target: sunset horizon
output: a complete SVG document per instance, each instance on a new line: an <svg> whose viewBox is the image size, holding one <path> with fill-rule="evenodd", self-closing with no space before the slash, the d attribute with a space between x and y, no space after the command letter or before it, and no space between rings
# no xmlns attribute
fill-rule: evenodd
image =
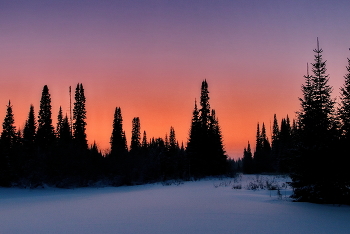
<svg viewBox="0 0 350 234"><path fill-rule="evenodd" d="M222 132L224 146L228 156L235 159L241 158L249 140L254 151L257 123L265 123L270 141L273 117L276 113L279 122L288 115L291 120L295 118L295 112L300 109L301 86L306 74L306 64L313 62L317 36L323 49L334 97L339 96L339 89L343 83L349 51L348 8L350 4L343 0L333 4L327 1L293 1L288 2L272 1L190 1L134 1L104 1L46 2L38 1L0 2L0 74L1 80L0 105L0 120L4 120L8 99L12 103L16 127L23 130L32 103L37 119L42 88L47 84L52 98L52 119L55 126L60 105L65 115L70 113L69 86L73 91L77 83L82 83L85 87L87 119L86 133L89 145L95 142L105 154L109 149L115 107L121 107L123 117L123 125L129 146L133 117L140 117L141 132L146 131L148 138L164 138L174 126L177 140L185 146L188 139L195 99L200 98L200 85L203 80L208 80L211 109L215 109Z"/></svg>

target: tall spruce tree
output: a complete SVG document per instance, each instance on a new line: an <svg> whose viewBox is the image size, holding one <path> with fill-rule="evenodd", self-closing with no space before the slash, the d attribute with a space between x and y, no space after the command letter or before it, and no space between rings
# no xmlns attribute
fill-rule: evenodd
<svg viewBox="0 0 350 234"><path fill-rule="evenodd" d="M116 107L114 115L113 125L113 129L110 141L111 147L111 155L109 155L113 158L116 158L121 157L127 153L127 144L124 130L123 129L123 120L122 116L121 109L120 107Z"/></svg>
<svg viewBox="0 0 350 234"><path fill-rule="evenodd" d="M60 106L57 118L56 131L57 137L60 137L61 128L63 123L63 120L62 107Z"/></svg>
<svg viewBox="0 0 350 234"><path fill-rule="evenodd" d="M323 60L322 55L323 50L319 47L319 43L317 38L317 48L313 50L315 54L315 63L312 63L312 75L307 74L305 77L305 83L302 87L303 97L299 99L301 103L301 109L298 113L298 123L299 127L298 134L298 151L295 160L295 165L294 172L291 176L293 181L294 192L293 196L298 200L318 202L330 202L334 201L334 194L333 190L339 190L334 187L334 177L330 171L333 159L328 157L334 153L334 143L336 139L336 134L334 131L335 122L334 115L334 102L331 97L332 88L328 83L329 77L326 73L326 61Z"/></svg>
<svg viewBox="0 0 350 234"><path fill-rule="evenodd" d="M16 128L14 125L14 117L11 103L10 100L7 106L6 105L7 109L6 116L5 115L4 121L2 126L3 128L1 135L1 142L3 146L3 149L7 149L4 151L7 152L13 148L17 140L17 133Z"/></svg>
<svg viewBox="0 0 350 234"><path fill-rule="evenodd" d="M54 128L52 124L52 120L51 115L52 117L51 108L52 110L51 103L51 98L49 92L48 86L46 84L43 88L42 95L40 103L40 107L38 119L37 141L37 143L41 149L42 149L46 150L50 148L55 141L55 135Z"/></svg>
<svg viewBox="0 0 350 234"><path fill-rule="evenodd" d="M14 171L13 171L15 166L14 163L14 147L16 143L17 139L16 128L14 125L14 117L11 102L9 101L7 108L6 115L4 119L3 126L2 124L3 129L1 133L1 143L0 166L0 186L10 186L13 181Z"/></svg>
<svg viewBox="0 0 350 234"><path fill-rule="evenodd" d="M83 85L78 83L76 88L75 95L75 101L73 111L73 130L74 130L73 134L73 138L77 147L82 150L88 149L87 139L86 134L86 110L85 105L86 99L85 97Z"/></svg>
<svg viewBox="0 0 350 234"><path fill-rule="evenodd" d="M339 173L342 178L344 178L344 186L349 189L344 189L350 194L349 187L350 189L350 173L348 167L350 147L350 60L348 57L348 67L346 65L347 73L344 77L344 84L341 88L340 99L340 106L338 111L338 115L340 120L340 147L340 152L341 158L339 159L337 167L340 172Z"/></svg>
<svg viewBox="0 0 350 234"><path fill-rule="evenodd" d="M197 105L195 104L190 132L190 135L187 148L187 152L189 164L190 174L196 176L217 175L225 173L227 168L226 161L227 156L225 154L223 147L221 132L215 113L210 111L209 97L208 84L206 80L203 80L201 87L201 93L200 102L201 108L197 111Z"/></svg>
<svg viewBox="0 0 350 234"><path fill-rule="evenodd" d="M242 161L243 167L243 173L248 174L250 174L254 172L253 163L253 159L252 155L251 148L249 141L248 142L247 148L244 148L244 152Z"/></svg>
<svg viewBox="0 0 350 234"><path fill-rule="evenodd" d="M28 118L25 123L25 126L23 132L23 142L24 146L27 151L32 151L34 148L35 141L36 131L37 124L35 119L34 106L32 105L30 105L30 109L29 111Z"/></svg>
<svg viewBox="0 0 350 234"><path fill-rule="evenodd" d="M272 132L271 152L271 155L272 167L274 171L278 171L279 169L279 160L280 152L279 153L280 145L280 131L276 114L274 114L274 118Z"/></svg>
<svg viewBox="0 0 350 234"><path fill-rule="evenodd" d="M140 125L140 121L139 117L134 117L132 121L132 135L130 149L131 152L134 153L138 152L141 148L141 138Z"/></svg>
<svg viewBox="0 0 350 234"><path fill-rule="evenodd" d="M341 87L340 100L339 116L341 121L341 133L344 145L350 146L350 60L348 57L348 66L346 66L347 72L348 72L344 77L344 85Z"/></svg>

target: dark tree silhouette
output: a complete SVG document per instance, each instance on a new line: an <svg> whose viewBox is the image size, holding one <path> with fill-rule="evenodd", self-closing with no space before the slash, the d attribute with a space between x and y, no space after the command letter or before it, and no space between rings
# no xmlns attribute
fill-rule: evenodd
<svg viewBox="0 0 350 234"><path fill-rule="evenodd" d="M299 99L301 103L301 109L298 113L298 120L299 128L298 135L299 139L298 150L295 160L295 168L292 176L294 191L294 198L300 200L318 202L332 202L334 193L330 191L334 191L334 179L332 173L328 170L332 168L334 158L329 158L330 155L334 154L334 143L336 139L336 133L334 129L336 122L334 118L334 102L331 98L332 87L328 83L329 77L326 73L326 61L323 61L322 54L323 50L320 47L317 39L317 47L314 51L315 63L312 63L312 75L307 74L305 77L305 83L302 87L303 97Z"/></svg>
<svg viewBox="0 0 350 234"><path fill-rule="evenodd" d="M75 93L75 101L73 111L73 130L74 130L73 134L73 138L76 145L80 150L84 150L88 149L87 139L86 134L86 111L85 104L86 100L84 92L84 89L82 84L77 84L76 90Z"/></svg>
<svg viewBox="0 0 350 234"><path fill-rule="evenodd" d="M215 112L210 110L208 85L205 79L201 86L201 94L200 103L201 107L198 112L196 102L190 131L190 135L187 148L187 152L189 164L190 175L199 176L214 175L218 175L226 173L228 167L225 152L223 146L221 132Z"/></svg>
<svg viewBox="0 0 350 234"><path fill-rule="evenodd" d="M348 57L348 65L346 68L348 73L344 76L344 85L341 87L340 100L339 116L341 121L341 133L344 145L350 146L350 60Z"/></svg>
<svg viewBox="0 0 350 234"><path fill-rule="evenodd" d="M28 115L28 119L26 120L24 129L23 134L23 143L26 150L31 152L32 153L34 149L35 140L37 123L36 123L34 111L34 106L32 105L30 105L30 110Z"/></svg>
<svg viewBox="0 0 350 234"><path fill-rule="evenodd" d="M14 117L11 102L9 101L7 108L6 115L4 119L3 126L2 124L3 129L1 133L1 144L0 167L0 186L10 186L12 181L14 180L14 176L16 167L15 162L16 161L14 153L14 147L16 143L17 139L16 127L14 125Z"/></svg>
<svg viewBox="0 0 350 234"><path fill-rule="evenodd" d="M42 92L42 97L41 97L39 114L38 119L37 141L37 142L39 146L42 150L48 150L51 145L55 142L55 135L54 128L52 124L52 120L51 115L52 117L51 108L52 110L51 103L51 98L49 92L48 86L46 85L45 85Z"/></svg>
<svg viewBox="0 0 350 234"><path fill-rule="evenodd" d="M6 151L5 152L12 149L15 144L16 140L17 142L17 137L16 128L14 125L14 117L11 103L10 100L7 106L7 110L5 118L2 126L3 128L1 135L1 139L4 149L6 149Z"/></svg>
<svg viewBox="0 0 350 234"><path fill-rule="evenodd" d="M131 152L134 153L138 152L141 148L141 140L140 125L140 121L139 117L134 117L132 121L132 133L130 149Z"/></svg>
<svg viewBox="0 0 350 234"><path fill-rule="evenodd" d="M63 122L63 120L62 107L60 106L58 114L57 119L56 131L57 137L60 137L61 133L61 129Z"/></svg>
<svg viewBox="0 0 350 234"><path fill-rule="evenodd" d="M127 148L127 144L124 130L123 129L123 120L122 116L121 109L120 107L116 107L114 116L113 125L113 129L110 141L111 147L111 152L110 157L117 159L119 157L124 157L126 154L128 149Z"/></svg>
<svg viewBox="0 0 350 234"><path fill-rule="evenodd" d="M252 155L250 143L248 142L247 148L244 148L244 152L242 161L243 167L243 173L248 174L250 174L254 172L253 162L253 158Z"/></svg>

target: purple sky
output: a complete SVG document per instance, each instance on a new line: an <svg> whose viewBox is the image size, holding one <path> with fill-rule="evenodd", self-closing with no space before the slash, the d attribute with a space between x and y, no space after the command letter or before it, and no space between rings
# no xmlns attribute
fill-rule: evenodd
<svg viewBox="0 0 350 234"><path fill-rule="evenodd" d="M132 117L140 116L142 131L146 130L149 137L164 137L172 125L175 129L178 140L186 142L195 98L199 98L201 80L208 79L211 105L216 110L222 129L226 149L231 157L242 156L242 151L248 140L254 142L257 122L264 122L268 127L275 112L279 120L288 114L292 119L299 106L300 87L306 72L306 62L313 62L313 51L318 36L324 52L331 84L334 88L334 97L338 96L339 88L342 84L350 45L350 1L159 1L0 1L0 108L3 104L0 120L5 116L8 99L12 101L17 128L23 128L31 104L38 110L42 86L48 84L52 98L54 122L61 104L64 111L69 111L68 87L81 82L85 88L87 100L87 131L89 142L96 141L102 149L108 149L115 106L121 106L127 136L130 143Z"/></svg>

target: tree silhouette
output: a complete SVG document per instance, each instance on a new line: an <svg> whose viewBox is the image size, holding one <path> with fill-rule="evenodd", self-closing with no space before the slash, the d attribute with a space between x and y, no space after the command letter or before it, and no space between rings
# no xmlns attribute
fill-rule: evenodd
<svg viewBox="0 0 350 234"><path fill-rule="evenodd" d="M312 75L307 74L305 77L305 83L302 87L303 97L299 99L301 103L301 109L298 113L298 119L299 129L298 134L299 138L298 153L295 159L296 166L292 177L294 189L294 197L297 199L311 201L332 200L330 192L331 188L334 183L328 173L324 173L331 167L332 163L329 159L329 155L333 154L334 144L336 138L336 134L334 130L335 123L334 114L334 102L331 98L332 87L328 83L329 77L326 73L326 61L323 61L322 54L323 50L320 47L317 39L317 47L314 51L315 63L312 63Z"/></svg>
<svg viewBox="0 0 350 234"><path fill-rule="evenodd" d="M244 152L242 161L243 165L243 173L250 174L254 172L253 163L253 159L252 155L251 148L249 141L248 142L247 148L244 148Z"/></svg>
<svg viewBox="0 0 350 234"><path fill-rule="evenodd" d="M73 112L73 122L74 120L73 127L73 138L76 145L80 150L84 150L88 149L88 147L86 135L86 111L85 104L86 100L84 92L84 89L82 84L77 84L76 90L75 93L75 100Z"/></svg>
<svg viewBox="0 0 350 234"><path fill-rule="evenodd" d="M210 110L208 85L205 79L201 86L201 92L200 103L201 107L198 111L196 103L194 109L189 139L186 151L187 153L189 168L189 174L196 176L217 175L225 173L227 168L227 157L223 148L221 132L215 112Z"/></svg>
<svg viewBox="0 0 350 234"><path fill-rule="evenodd" d="M38 144L40 148L44 150L48 150L51 145L55 142L55 137L54 128L52 124L52 120L51 115L52 117L51 108L52 110L51 103L51 98L49 92L48 86L46 85L45 85L42 92L42 97L41 97L39 114L38 119L37 141Z"/></svg>
<svg viewBox="0 0 350 234"><path fill-rule="evenodd" d="M123 120L122 116L121 109L120 107L116 107L114 115L113 125L113 129L110 141L111 147L111 152L110 157L114 158L123 157L127 152L127 144L124 130L123 129Z"/></svg>
<svg viewBox="0 0 350 234"><path fill-rule="evenodd" d="M32 105L30 105L30 109L27 120L26 120L24 129L23 134L23 143L26 150L32 153L34 149L35 140L36 132L36 128L37 126L35 118L34 110L34 106Z"/></svg>
<svg viewBox="0 0 350 234"><path fill-rule="evenodd" d="M140 125L140 121L139 117L134 117L132 121L132 135L131 140L130 151L133 153L135 153L139 151L141 147L141 140Z"/></svg>

